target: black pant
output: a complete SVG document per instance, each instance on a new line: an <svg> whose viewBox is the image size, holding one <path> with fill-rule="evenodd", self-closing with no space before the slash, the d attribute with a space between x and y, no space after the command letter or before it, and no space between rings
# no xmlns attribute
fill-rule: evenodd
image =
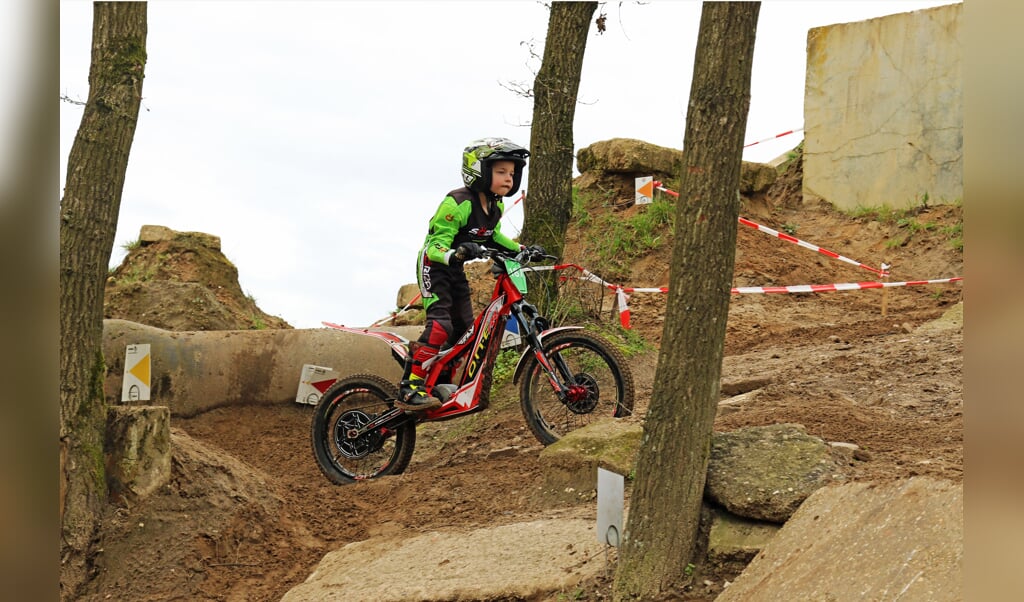
<svg viewBox="0 0 1024 602"><path fill-rule="evenodd" d="M472 325L474 317L469 284L462 266L448 266L440 263L424 262L420 279L421 292L426 310L426 321L425 328L418 341L433 347L440 347L446 343L452 344Z"/></svg>

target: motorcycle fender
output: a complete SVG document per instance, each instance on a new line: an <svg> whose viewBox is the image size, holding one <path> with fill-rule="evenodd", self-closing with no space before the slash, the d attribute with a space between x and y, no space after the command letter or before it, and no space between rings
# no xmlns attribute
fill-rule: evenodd
<svg viewBox="0 0 1024 602"><path fill-rule="evenodd" d="M532 355L533 351L532 348L528 348L519 359L512 380L513 384L517 384L520 377L528 356ZM559 332L571 330L581 330L584 328L580 326L567 326L565 327L561 327L549 329L544 331L539 334L539 338L542 344L545 336Z"/></svg>

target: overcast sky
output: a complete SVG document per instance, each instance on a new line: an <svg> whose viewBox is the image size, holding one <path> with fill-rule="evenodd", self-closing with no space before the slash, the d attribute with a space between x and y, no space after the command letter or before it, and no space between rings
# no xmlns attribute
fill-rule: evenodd
<svg viewBox="0 0 1024 602"><path fill-rule="evenodd" d="M224 253L238 268L241 287L261 308L299 328L318 328L322 319L361 327L385 316L395 308L397 288L415 280L415 261L429 219L446 192L460 186L460 150L472 139L503 135L528 147L532 102L506 89L517 84L529 87L539 66L548 20L547 8L535 1L508 2L410 1L327 2L235 1L149 2L147 55L142 107L129 163L111 265L119 265L126 252L121 246L136 239L143 224L219 235ZM575 149L617 136L681 149L701 6L700 2L606 3L607 31L601 35L592 27L587 46L574 125ZM953 3L946 1L860 1L853 2L763 1L757 30L747 143L802 127L807 29ZM91 2L60 3L60 94L84 101L87 96L93 7ZM82 106L60 102L60 196L64 191L67 158L81 118ZM743 159L766 162L798 144L801 133L749 147ZM522 207L508 209L502 230L515 237L522 225Z"/></svg>

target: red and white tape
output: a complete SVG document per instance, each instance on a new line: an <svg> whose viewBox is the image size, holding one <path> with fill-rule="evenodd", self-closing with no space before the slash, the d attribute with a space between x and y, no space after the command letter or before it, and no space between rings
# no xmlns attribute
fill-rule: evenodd
<svg viewBox="0 0 1024 602"><path fill-rule="evenodd" d="M739 221L742 224L755 229L761 232L774 236L780 239L817 252L838 260L873 272L883 276L887 276L890 274L885 270L889 267L884 264L882 269L876 268L802 240L785 233L779 232L766 226L758 224L740 216Z"/></svg>
<svg viewBox="0 0 1024 602"><path fill-rule="evenodd" d="M747 148L758 144L772 141L794 133L804 131L802 127L797 129L791 130L777 134L774 136L768 138L745 144L743 148Z"/></svg>
<svg viewBox="0 0 1024 602"><path fill-rule="evenodd" d="M765 294L780 293L808 293L871 289L949 283L962 281L963 277L953 277L949 278L913 281L895 282L870 281L866 282L806 285L757 287L735 287L731 289L733 294L756 294L761 293Z"/></svg>
<svg viewBox="0 0 1024 602"><path fill-rule="evenodd" d="M830 257L873 272L882 276L887 276L890 274L886 271L890 266L883 264L881 269L871 266L802 240L787 234L779 232L771 228L756 223L740 216L738 219L740 223L764 233L774 236L780 239L817 252ZM680 197L678 193L664 187L660 181L655 181L654 184L657 189L677 198Z"/></svg>
<svg viewBox="0 0 1024 602"><path fill-rule="evenodd" d="M377 327L386 324L394 319L398 315L409 309L415 302L421 299L421 293L417 293L409 302L406 306L393 313L392 314L373 323L370 327Z"/></svg>
<svg viewBox="0 0 1024 602"><path fill-rule="evenodd" d="M865 282L758 287L734 287L730 289L731 294L767 294L790 293L814 293L885 288L949 283L963 281L963 277L952 277L950 278L894 282L869 281ZM561 264L553 266L540 266L532 269L539 270L559 270L571 268L578 269L581 273L578 279L593 282L614 291L617 297L620 320L624 328L630 329L630 314L627 302L629 297L628 293L668 293L668 287L628 287L607 282L591 272L576 264Z"/></svg>

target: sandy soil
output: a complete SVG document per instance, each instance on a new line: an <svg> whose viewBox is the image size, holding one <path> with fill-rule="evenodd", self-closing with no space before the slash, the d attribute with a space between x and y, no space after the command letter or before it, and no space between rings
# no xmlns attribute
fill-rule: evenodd
<svg viewBox="0 0 1024 602"><path fill-rule="evenodd" d="M306 577L327 551L374 536L503 525L554 516L593 517L593 507L544 508L533 497L540 483L539 446L525 427L512 391L502 389L486 413L421 428L413 461L405 474L345 487L331 486L315 467L309 441L310 407L297 405L231 407L172 422L176 451L171 484L138 505L110 507L92 582L83 600L276 600ZM717 419L716 430L794 421L826 440L851 442L861 447L848 469L854 480L882 481L924 474L959 481L963 474L962 328L938 329L920 326L939 317L963 300L960 284L816 294L735 296L730 309L722 383L761 389L755 400ZM849 217L823 207L768 200L744 206L745 216L777 229L789 224L799 237L872 265L885 261L893 265L893 281L962 276L962 255L942 232L962 220L959 207L933 207L916 215L916 220L937 226L910 232L908 226ZM873 280L874 274L740 226L735 283L742 286L808 284ZM660 338L665 295L635 294L630 301L635 329L655 345ZM655 373L656 350L632 357L639 412L646 410ZM667 283L667 258L655 256L633 271L631 286L659 286ZM580 584L580 599L600 599L607 594L608 580ZM410 559L410 578L429 578L429 571L441 570L427 559ZM714 589L692 595L711 599Z"/></svg>

